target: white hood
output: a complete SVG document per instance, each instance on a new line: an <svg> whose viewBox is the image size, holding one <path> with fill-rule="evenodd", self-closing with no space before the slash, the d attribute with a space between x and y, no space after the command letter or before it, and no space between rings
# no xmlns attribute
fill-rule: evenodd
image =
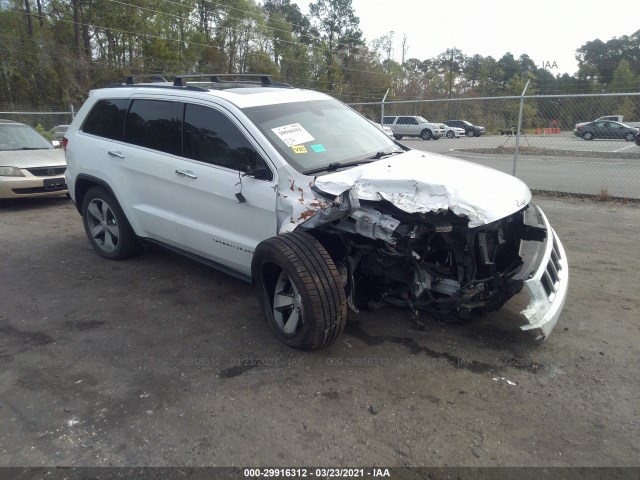
<svg viewBox="0 0 640 480"><path fill-rule="evenodd" d="M330 195L337 196L348 190L360 200L380 201L387 200L400 209L410 213L424 213L450 210L456 214L469 218L469 227L476 227L501 219L520 209L531 201L531 193L527 186L517 178L490 168L455 158L412 150L405 153L360 166L318 177L315 181L316 188Z"/></svg>

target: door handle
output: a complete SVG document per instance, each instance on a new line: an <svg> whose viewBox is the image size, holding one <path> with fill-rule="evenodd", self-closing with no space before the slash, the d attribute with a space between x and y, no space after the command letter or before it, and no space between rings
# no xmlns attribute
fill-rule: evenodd
<svg viewBox="0 0 640 480"><path fill-rule="evenodd" d="M188 170L175 170L175 173L180 176L196 179L198 178L192 171Z"/></svg>
<svg viewBox="0 0 640 480"><path fill-rule="evenodd" d="M125 158L125 155L118 151L108 151L108 155L112 157L115 157L123 159Z"/></svg>

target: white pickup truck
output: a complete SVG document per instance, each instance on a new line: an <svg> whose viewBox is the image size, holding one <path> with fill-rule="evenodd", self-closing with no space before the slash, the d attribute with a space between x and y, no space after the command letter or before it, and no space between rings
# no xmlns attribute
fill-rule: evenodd
<svg viewBox="0 0 640 480"><path fill-rule="evenodd" d="M607 116L602 116L592 121L594 122L603 121L613 121L621 123L626 125L630 127L640 128L640 122L634 122L624 121L624 115L609 115ZM577 124L576 125L576 130L579 127L591 122L582 122Z"/></svg>

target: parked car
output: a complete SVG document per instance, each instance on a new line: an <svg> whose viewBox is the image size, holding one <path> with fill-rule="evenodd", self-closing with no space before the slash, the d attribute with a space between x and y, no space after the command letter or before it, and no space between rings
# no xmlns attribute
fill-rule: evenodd
<svg viewBox="0 0 640 480"><path fill-rule="evenodd" d="M613 121L598 121L596 122L592 122L582 125L578 125L574 131L574 135L586 140L601 139L623 139L627 141L633 141L635 136L639 130L638 128L630 127L621 123Z"/></svg>
<svg viewBox="0 0 640 480"><path fill-rule="evenodd" d="M70 125L58 125L54 127L53 127L49 132L54 140L61 141L69 126Z"/></svg>
<svg viewBox="0 0 640 480"><path fill-rule="evenodd" d="M0 120L0 198L13 198L57 195L67 193L64 175L66 165L64 153L60 150L54 149L53 145L28 125L7 120Z"/></svg>
<svg viewBox="0 0 640 480"><path fill-rule="evenodd" d="M388 126L381 124L375 122L371 120L369 120L370 122L382 131L388 136L392 138L394 138L393 132L392 131Z"/></svg>
<svg viewBox="0 0 640 480"><path fill-rule="evenodd" d="M608 115L606 116L602 116L592 121L594 122L607 121L613 121L635 128L640 128L640 122L624 121L624 115ZM575 124L576 130L579 126L583 126L592 122L583 122Z"/></svg>
<svg viewBox="0 0 640 480"><path fill-rule="evenodd" d="M640 132L635 135L635 141L636 145L640 146Z"/></svg>
<svg viewBox="0 0 640 480"><path fill-rule="evenodd" d="M468 121L462 120L448 120L443 123L450 127L456 127L464 129L467 136L471 137L475 136L476 138L485 133L485 128L481 126L474 125Z"/></svg>
<svg viewBox="0 0 640 480"><path fill-rule="evenodd" d="M247 76L209 75L207 82L189 86L190 76L176 76L173 83L135 84L132 77L122 84L92 91L65 135L68 188L82 219L89 241L100 256L117 261L136 255L140 242L158 244L252 283L268 325L278 339L292 347L311 350L333 343L345 327L347 310L391 305L445 317L464 318L497 310L524 288L531 301L513 323L539 340L547 337L557 322L567 294L569 269L562 244L540 208L531 203L531 192L520 179L471 162L415 150L395 142L358 113L328 95L275 83L267 76Z"/></svg>
<svg viewBox="0 0 640 480"><path fill-rule="evenodd" d="M436 140L445 134L445 128L443 124L432 123L420 116L383 116L383 125L390 127L396 139L401 139L404 137L419 137L425 140L433 139Z"/></svg>
<svg viewBox="0 0 640 480"><path fill-rule="evenodd" d="M443 124L445 128L445 136L448 138L458 138L465 135L466 133L464 129L463 128L448 126L444 124Z"/></svg>

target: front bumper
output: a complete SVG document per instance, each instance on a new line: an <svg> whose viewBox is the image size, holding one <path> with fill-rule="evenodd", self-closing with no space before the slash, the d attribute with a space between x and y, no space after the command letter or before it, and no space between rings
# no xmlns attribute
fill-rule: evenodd
<svg viewBox="0 0 640 480"><path fill-rule="evenodd" d="M520 327L524 331L532 332L536 340L542 341L547 338L557 323L563 308L568 291L569 277L569 269L566 254L562 244L556 233L550 225L542 210L538 209L546 228L548 241L546 242L545 249L537 270L524 283L530 297L530 303L521 313L529 323Z"/></svg>
<svg viewBox="0 0 640 480"><path fill-rule="evenodd" d="M48 176L47 177L29 176L18 177L14 176L0 176L0 198L18 198L47 196L65 194L67 193L67 189L64 175Z"/></svg>

